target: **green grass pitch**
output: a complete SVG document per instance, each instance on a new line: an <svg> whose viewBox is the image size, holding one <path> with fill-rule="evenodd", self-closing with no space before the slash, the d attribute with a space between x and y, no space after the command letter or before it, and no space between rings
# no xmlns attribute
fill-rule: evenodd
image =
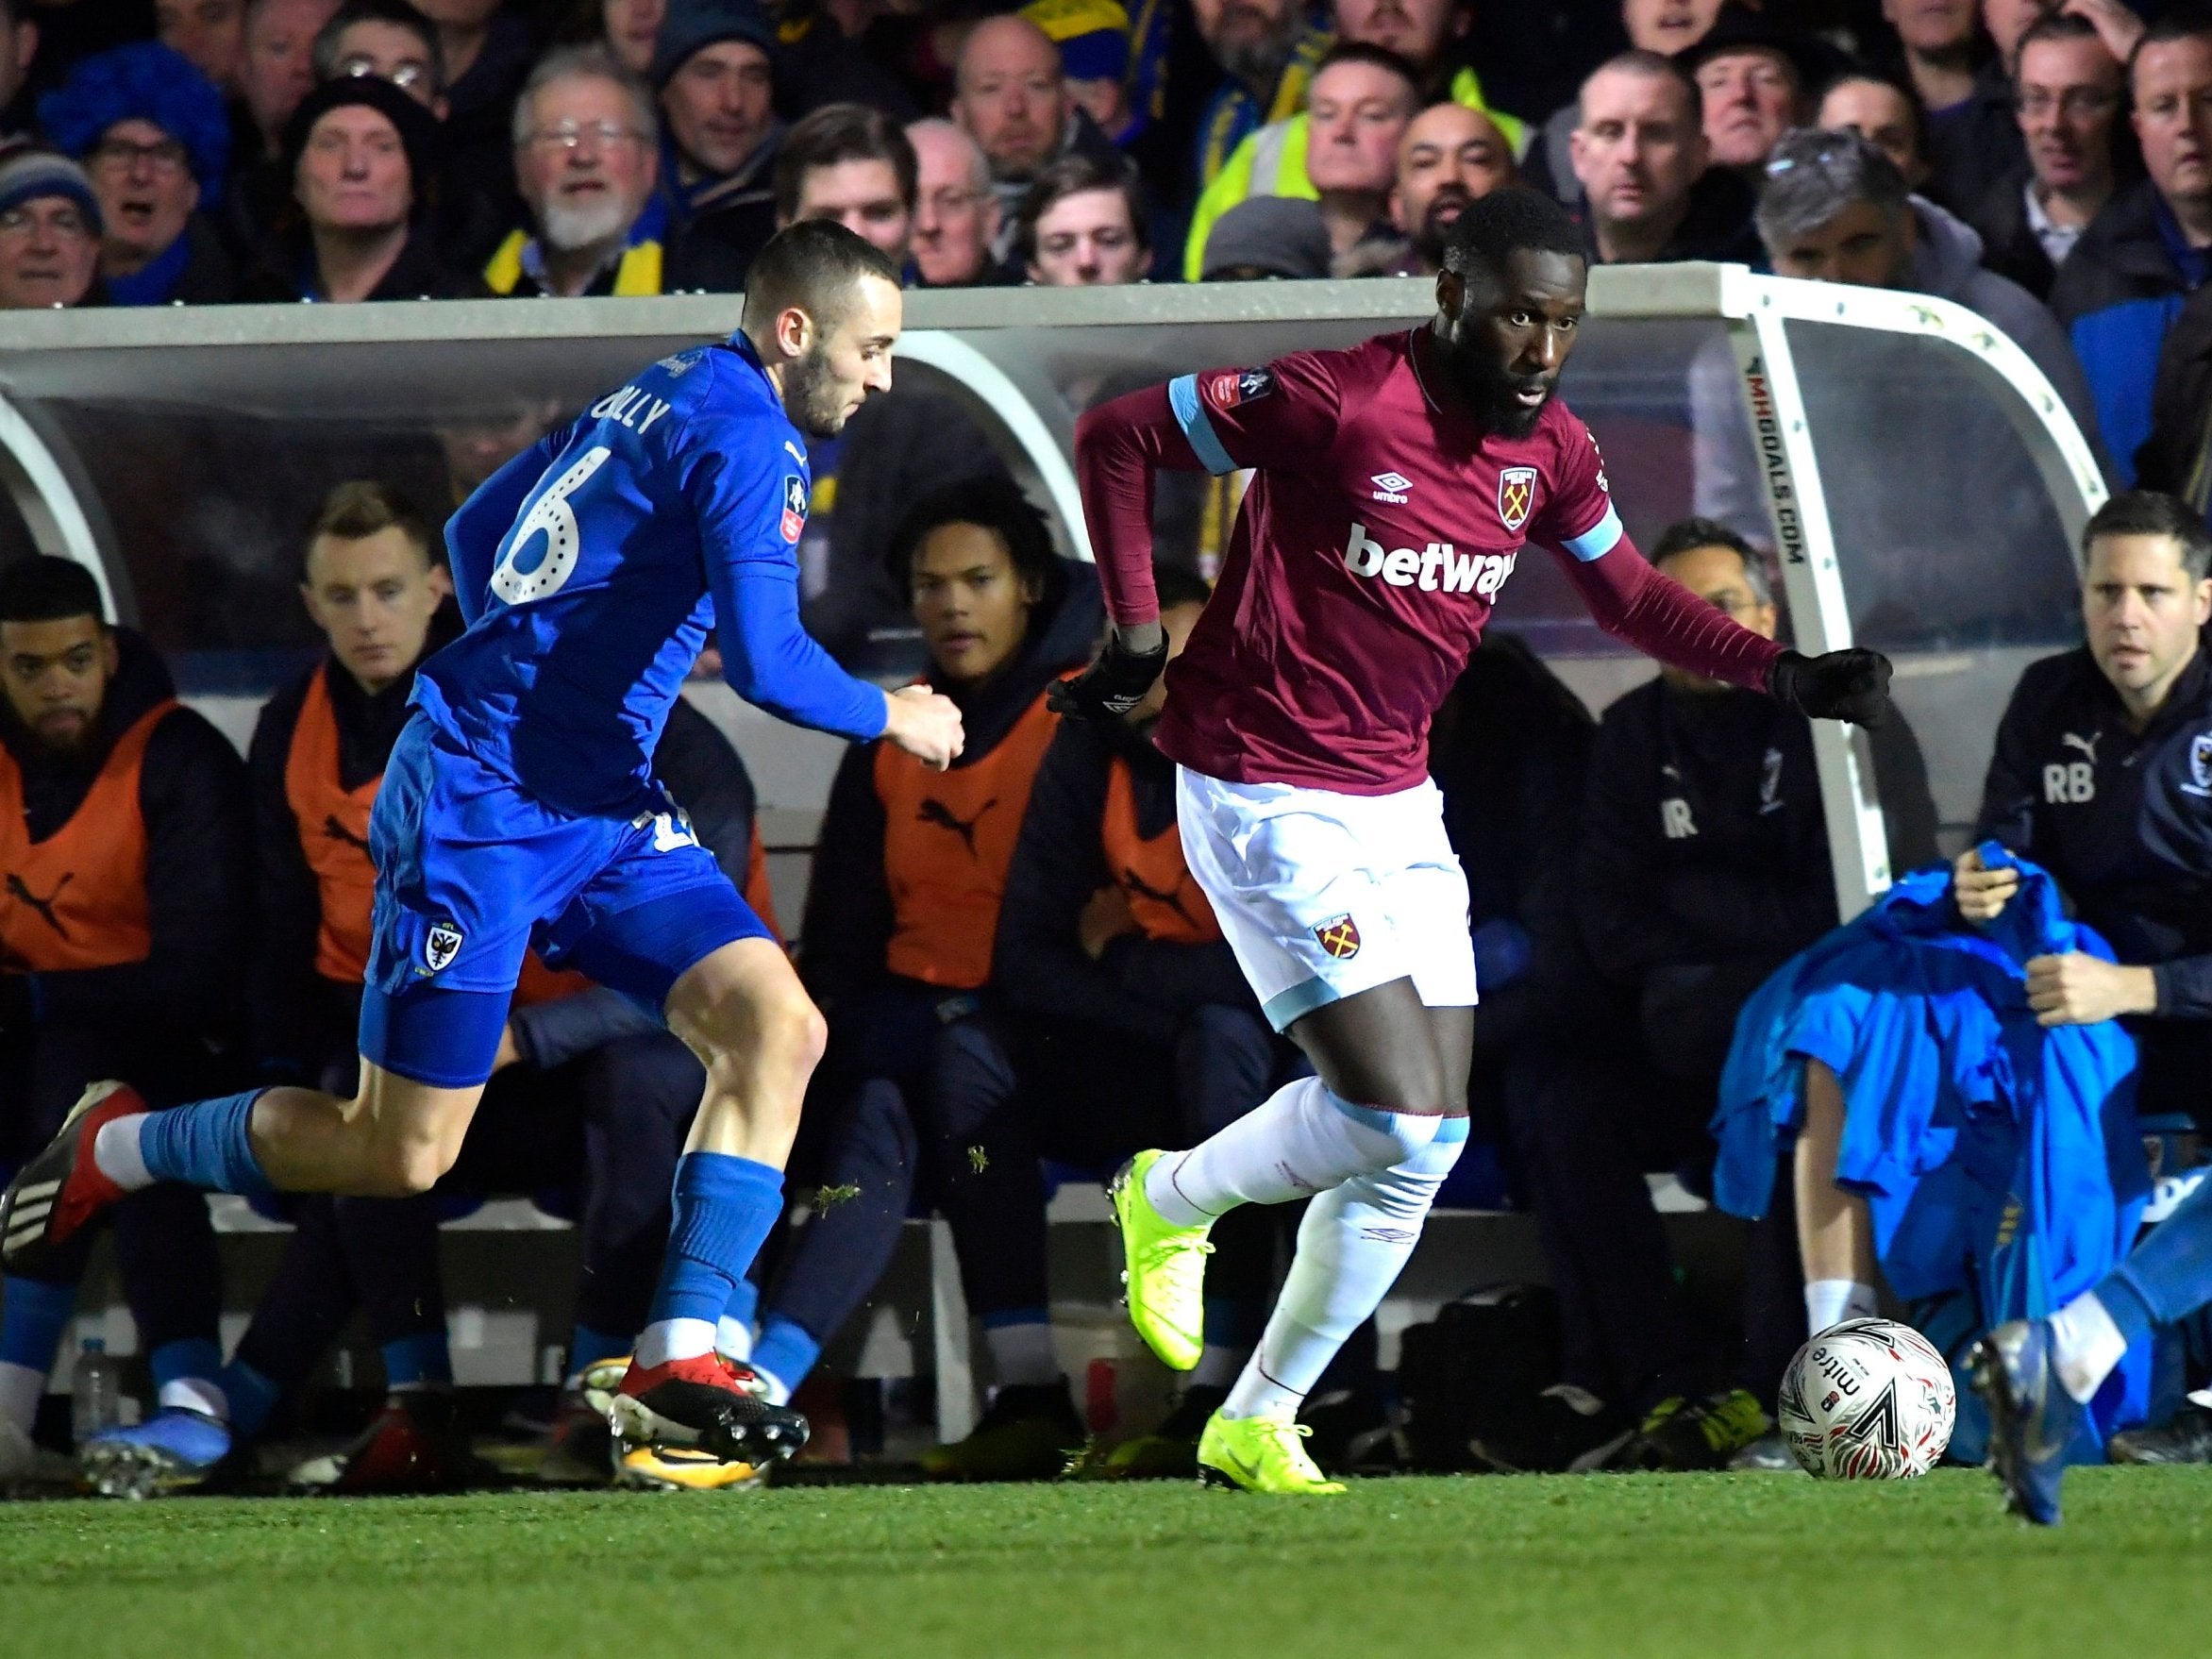
<svg viewBox="0 0 2212 1659"><path fill-rule="evenodd" d="M431 1500L176 1500L149 1504L38 1503L0 1506L0 1653L29 1656L126 1655L623 1659L669 1653L715 1659L1021 1655L1397 1659L1417 1654L1653 1656L1913 1654L1941 1659L2181 1655L2212 1652L2202 1593L2212 1560L2212 1470L2092 1470L2070 1480L2066 1527L2036 1533L2000 1515L1992 1482L1965 1470L1902 1484L1826 1485L1783 1476L1511 1478L1367 1481L1335 1501L1267 1501L1179 1485L926 1489L860 1485L724 1495L513 1494Z"/></svg>

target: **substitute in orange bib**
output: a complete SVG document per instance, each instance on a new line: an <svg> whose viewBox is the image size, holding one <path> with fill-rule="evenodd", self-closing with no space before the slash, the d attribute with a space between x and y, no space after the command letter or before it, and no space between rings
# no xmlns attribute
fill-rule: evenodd
<svg viewBox="0 0 2212 1659"><path fill-rule="evenodd" d="M90 568L62 558L28 557L0 572L0 1167L12 1165L53 1131L92 1080L125 1077L154 1100L180 1100L226 1083L246 919L244 786L236 751L205 719L178 705L170 674L142 635L106 624L101 591ZM220 1275L204 1200L183 1187L151 1186L117 1210L124 1285L159 1391L161 1431L194 1448L221 1444L227 1405L216 1382ZM0 1483L35 1470L28 1431L74 1299L82 1248L47 1282L10 1278L0 1295Z"/></svg>
<svg viewBox="0 0 2212 1659"><path fill-rule="evenodd" d="M1257 1106L1299 1064L1295 1048L1269 1028L1185 859L1176 818L1175 767L1150 742L1166 693L1160 681L1122 723L1063 723L1040 765L1008 875L997 940L992 985L1014 1024L1014 1053L1035 1137L1047 1157L1105 1175L1140 1148L1166 1138L1201 1139ZM1285 1214L1253 1207L1232 1214L1214 1234L1203 1355L1165 1423L1081 1466L1093 1478L1194 1477L1198 1438L1257 1340L1274 1293L1273 1262ZM1171 657L1180 650L1208 599L1206 584L1187 572L1162 564L1154 568Z"/></svg>
<svg viewBox="0 0 2212 1659"><path fill-rule="evenodd" d="M941 1477L970 1477L1010 1422L1032 1465L1064 1456L1083 1436L1053 1352L1046 1311L1044 1197L1035 1147L1014 1106L1014 1071L987 992L1001 895L1033 778L1058 723L1043 699L1046 687L1089 652L1103 620L1091 568L1056 558L1044 519L1010 481L983 478L952 486L918 503L894 536L890 560L930 651L929 683L960 703L968 742L949 771L930 772L877 743L853 748L831 787L802 929L801 975L830 1020L830 1047L801 1136L824 1186L854 1195L814 1213L786 1260L749 1363L777 1390L792 1389L882 1273L917 1180L953 1230L968 1304L983 1322L1000 1390L978 1437L927 1454L924 1468ZM742 1343L752 1311L742 1285L724 1336Z"/></svg>
<svg viewBox="0 0 2212 1659"><path fill-rule="evenodd" d="M223 1377L243 1434L257 1433L278 1399L303 1383L357 1305L384 1358L388 1402L353 1448L305 1471L308 1483L351 1493L450 1489L481 1475L455 1421L436 1228L453 1203L494 1193L564 1194L574 1202L583 1236L571 1371L628 1353L659 1267L676 1159L705 1081L695 1058L651 1016L624 997L530 958L517 989L499 1064L452 1171L431 1195L395 1200L302 1196L287 1203L296 1228L284 1263ZM398 492L377 482L349 482L332 491L310 533L301 595L330 653L264 709L252 749L257 867L263 928L253 973L256 1047L266 1075L350 1092L374 881L366 824L422 660L458 630L429 524ZM701 714L678 703L655 757L670 788L691 812L690 828L751 895L762 868L749 779L735 753ZM578 1479L605 1483L615 1472L603 1416L578 1406L561 1417L562 1462Z"/></svg>

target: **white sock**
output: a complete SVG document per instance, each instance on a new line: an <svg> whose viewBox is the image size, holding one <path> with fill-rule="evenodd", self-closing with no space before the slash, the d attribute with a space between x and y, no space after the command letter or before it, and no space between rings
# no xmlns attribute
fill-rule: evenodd
<svg viewBox="0 0 2212 1659"><path fill-rule="evenodd" d="M724 1355L740 1363L748 1362L751 1353L754 1334L749 1323L724 1315L716 1322L715 1348Z"/></svg>
<svg viewBox="0 0 2212 1659"><path fill-rule="evenodd" d="M634 1351L633 1364L646 1370L672 1361L697 1357L714 1351L717 1328L714 1321L681 1317L651 1322L641 1334Z"/></svg>
<svg viewBox="0 0 2212 1659"><path fill-rule="evenodd" d="M2128 1343L2095 1293L2087 1291L2050 1316L2053 1346L2053 1367L2067 1392L2078 1402L2086 1404L2125 1354Z"/></svg>
<svg viewBox="0 0 2212 1659"><path fill-rule="evenodd" d="M227 1424L230 1419L230 1411L226 1391L210 1380L188 1377L175 1380L159 1387L158 1404L161 1410L190 1410Z"/></svg>
<svg viewBox="0 0 2212 1659"><path fill-rule="evenodd" d="M1375 1311L1411 1255L1433 1198L1465 1144L1465 1119L1452 1119L1458 1132L1382 1173L1355 1175L1312 1200L1301 1222L1293 1263L1260 1345L1231 1391L1220 1412L1229 1418L1293 1414L1353 1330Z"/></svg>
<svg viewBox="0 0 2212 1659"><path fill-rule="evenodd" d="M984 1333L997 1387L1047 1385L1063 1380L1049 1323L1038 1319L986 1327Z"/></svg>
<svg viewBox="0 0 2212 1659"><path fill-rule="evenodd" d="M1146 1195L1156 1210L1172 1225L1189 1227L1210 1222L1241 1203L1287 1203L1334 1187L1353 1175L1389 1169L1430 1143L1446 1118L1379 1111L1341 1103L1316 1078L1304 1078L1285 1085L1255 1109L1187 1152L1159 1159L1147 1175Z"/></svg>
<svg viewBox="0 0 2212 1659"><path fill-rule="evenodd" d="M1187 1386L1230 1389L1251 1357L1248 1349L1208 1344L1202 1348L1199 1362L1186 1379Z"/></svg>
<svg viewBox="0 0 2212 1659"><path fill-rule="evenodd" d="M750 1367L763 1387L768 1403L779 1406L788 1405L792 1393L791 1387L781 1379L766 1369L755 1366Z"/></svg>
<svg viewBox="0 0 2212 1659"><path fill-rule="evenodd" d="M46 1372L10 1362L0 1361L0 1421L9 1422L27 1433L33 1427L40 1400L45 1389L47 1378Z"/></svg>
<svg viewBox="0 0 2212 1659"><path fill-rule="evenodd" d="M1803 1291L1809 1335L1817 1335L1849 1319L1874 1316L1878 1312L1878 1298L1874 1287L1846 1279L1807 1281Z"/></svg>
<svg viewBox="0 0 2212 1659"><path fill-rule="evenodd" d="M141 1141L142 1131L150 1114L137 1113L104 1124L96 1133L93 1145L94 1163L99 1171L126 1192L136 1192L156 1184L143 1161Z"/></svg>

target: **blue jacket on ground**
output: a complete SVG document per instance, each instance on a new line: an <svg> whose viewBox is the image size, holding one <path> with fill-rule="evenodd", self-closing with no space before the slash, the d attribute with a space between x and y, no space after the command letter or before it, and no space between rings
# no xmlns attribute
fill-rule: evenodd
<svg viewBox="0 0 2212 1659"><path fill-rule="evenodd" d="M2094 931L2067 918L2055 881L2024 862L2019 894L1987 929L1964 928L1950 898L1950 871L1938 867L1904 878L1862 915L1794 958L1760 989L1740 1015L1713 1127L1720 1146L1714 1198L1725 1211L1751 1217L1767 1213L1780 1146L1801 1123L1803 1062L1818 1059L1839 1077L1847 1113L1835 1179L1867 1198L1884 1275L1899 1299L1916 1301L1967 1293L1979 1308L1978 1330L2011 1317L2044 1315L2096 1283L2133 1244L2150 1185L2134 1105L2136 1043L2118 1023L2041 1029L2025 998L2025 964L2035 956L2082 951L2111 961L2112 951ZM2104 1433L2140 1417L2150 1379L2148 1347L2133 1354L2096 1403L2096 1424ZM2012 861L1992 843L1983 849L1991 865Z"/></svg>

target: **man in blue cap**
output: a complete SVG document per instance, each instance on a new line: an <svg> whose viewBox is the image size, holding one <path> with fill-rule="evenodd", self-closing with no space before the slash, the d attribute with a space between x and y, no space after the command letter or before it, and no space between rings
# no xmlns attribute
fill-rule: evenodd
<svg viewBox="0 0 2212 1659"><path fill-rule="evenodd" d="M111 304L225 303L236 298L237 276L228 253L198 209L221 200L231 135L222 94L189 59L166 45L142 41L79 61L64 84L40 100L41 125L60 150L83 163L101 208L100 271Z"/></svg>
<svg viewBox="0 0 2212 1659"><path fill-rule="evenodd" d="M649 75L666 122L661 176L675 232L666 288L738 292L752 259L777 229L771 172L786 128L774 111L776 29L756 0L671 0L658 37Z"/></svg>

